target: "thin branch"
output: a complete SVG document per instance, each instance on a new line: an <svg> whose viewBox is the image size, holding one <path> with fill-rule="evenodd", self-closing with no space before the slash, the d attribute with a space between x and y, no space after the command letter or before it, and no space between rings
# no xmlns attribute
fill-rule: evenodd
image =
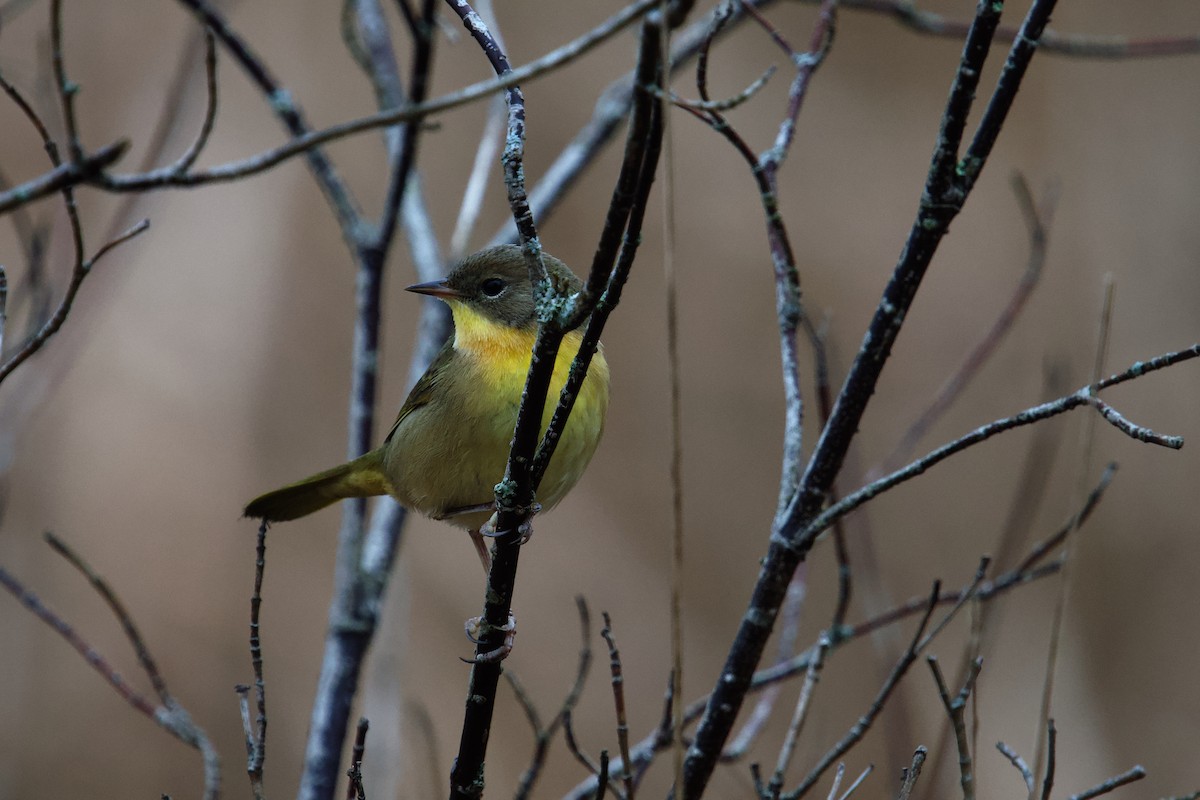
<svg viewBox="0 0 1200 800"><path fill-rule="evenodd" d="M62 10L62 0L52 0L50 7L50 40L52 64L56 90L60 103L67 143L68 160L77 163L82 161L84 156L78 130L78 124L75 112L75 98L80 88L78 84L68 79L65 69L64 60Z"/></svg>
<svg viewBox="0 0 1200 800"><path fill-rule="evenodd" d="M100 258L112 249L135 237L149 228L149 220L144 219L100 248L92 258L80 258L76 263L66 291L55 312L39 329L34 335L0 364L0 382L6 378L27 359L41 349L51 337L60 330L71 310L72 306L82 284ZM76 217L74 224L79 224Z"/></svg>
<svg viewBox="0 0 1200 800"><path fill-rule="evenodd" d="M848 495L816 516L804 533L805 538L818 534L835 521L881 493L923 473L932 466L961 451L1003 432L1044 420L1084 405L1092 405L1097 391L1163 368L1200 356L1200 343L1188 348L1160 356L1145 362L1136 362L1124 371L1096 383L1083 387L1074 393L989 423L935 450L897 471ZM1182 437L1164 435L1150 432L1139 436L1130 434L1133 438L1178 449L1183 443Z"/></svg>
<svg viewBox="0 0 1200 800"><path fill-rule="evenodd" d="M308 130L290 131L291 137L285 144L250 157L208 169L179 175L168 175L156 173L100 176L94 181L103 188L112 191L141 191L158 188L195 186L210 183L232 181L267 170L291 158L308 153L324 144L353 135L406 122L417 121L436 113L458 107L548 73L577 58L618 33L653 8L660 0L638 0L600 25L543 57L497 78L480 82L427 102L412 103L314 131ZM278 86L262 64L204 0L180 0L205 22L216 19L221 24L212 27L222 42L265 94L291 118L297 108L289 93Z"/></svg>
<svg viewBox="0 0 1200 800"><path fill-rule="evenodd" d="M815 656L810 662L801 689L793 716L780 749L775 770L767 787L770 798L778 798L784 785L786 771L793 756L801 733L818 679L830 646L831 638L823 634L819 640Z"/></svg>
<svg viewBox="0 0 1200 800"><path fill-rule="evenodd" d="M267 720L260 622L260 613L262 601L261 592L265 569L266 535L269 526L265 519L260 525L257 536L254 585L250 603L250 623L249 650L254 678L254 685L257 713L253 734L248 740L251 745L247 765L247 772L256 797L263 796L263 773L266 751Z"/></svg>
<svg viewBox="0 0 1200 800"><path fill-rule="evenodd" d="M830 790L827 796L827 800L837 800L842 781L845 775L845 762L839 762L836 769Z"/></svg>
<svg viewBox="0 0 1200 800"><path fill-rule="evenodd" d="M1045 757L1045 772L1042 783L1040 800L1050 800L1050 796L1054 782L1056 766L1056 743L1057 733L1054 720L1050 718L1046 723L1047 731Z"/></svg>
<svg viewBox="0 0 1200 800"><path fill-rule="evenodd" d="M1071 796L1068 800L1086 800L1106 794L1118 788L1146 777L1146 771L1141 765L1135 765L1134 767L1122 774L1115 776L1092 788L1080 793Z"/></svg>
<svg viewBox="0 0 1200 800"><path fill-rule="evenodd" d="M926 609L908 646L877 693L867 710L841 739L821 758L796 789L782 796L787 800L797 800L809 791L829 767L835 763L864 736L880 713L901 679L929 640L925 632L940 595L940 583L935 581L930 595L926 603ZM946 617L952 616L960 606L956 606Z"/></svg>
<svg viewBox="0 0 1200 800"><path fill-rule="evenodd" d="M1031 769L1022 757L1006 744L999 740L996 745L997 748L1019 772L1025 784L1027 792L1032 796L1035 789L1035 777Z"/></svg>
<svg viewBox="0 0 1200 800"><path fill-rule="evenodd" d="M73 627L45 605L34 593L27 589L5 569L0 568L0 582L26 609L56 632L73 648L77 651L86 663L102 676L126 703L149 718L157 720L159 708L142 695L135 691L102 654L95 650Z"/></svg>
<svg viewBox="0 0 1200 800"><path fill-rule="evenodd" d="M363 783L362 768L365 750L365 742L369 727L369 723L366 717L360 717L356 729L356 734L351 757L351 765L347 772L348 781L346 793L346 800L366 800L366 795Z"/></svg>
<svg viewBox="0 0 1200 800"><path fill-rule="evenodd" d="M249 696L250 687L244 684L236 684L233 689L238 696L238 705L242 723L245 746L248 761L253 760L256 747L256 736L249 706ZM250 780L251 786L251 793L255 800L264 800L265 796L261 782L251 776Z"/></svg>
<svg viewBox="0 0 1200 800"><path fill-rule="evenodd" d="M733 95L719 100L703 99L696 100L685 98L673 92L669 96L670 101L689 110L702 112L709 111L724 112L735 108L743 104L755 96L764 87L778 69L772 64L761 75L742 90Z"/></svg>
<svg viewBox="0 0 1200 800"><path fill-rule="evenodd" d="M7 272L4 267L0 264L0 357L3 353L3 344L7 320L8 284Z"/></svg>
<svg viewBox="0 0 1200 800"><path fill-rule="evenodd" d="M204 32L205 56L204 60L206 95L205 113L200 127L194 139L176 161L157 170L143 173L147 178L159 172L166 176L183 176L189 172L207 145L215 124L218 104L217 61L215 36L207 27ZM162 136L153 137L160 147L165 141L165 127ZM186 75L185 68L181 66L181 76ZM168 96L177 96L177 93Z"/></svg>
<svg viewBox="0 0 1200 800"><path fill-rule="evenodd" d="M1048 54L1085 59L1118 60L1176 56L1200 53L1200 36L1168 36L1139 38L1071 33L1061 33L1048 29L1043 34L1038 47ZM911 0L842 0L843 7L888 15L904 26L918 33L962 39L970 28L968 23L949 19L936 13L917 8ZM1019 29L1001 25L996 32L996 39L1003 42L1011 42L1020 35ZM818 0L803 0L814 5Z"/></svg>
<svg viewBox="0 0 1200 800"><path fill-rule="evenodd" d="M971 696L982 665L982 659L977 657L971 663L961 689L955 697L951 698L936 657L931 655L926 658L933 675L944 708L951 721L958 751L960 775L960 783L963 800L975 800L975 788L974 762L970 746L965 717L967 703Z"/></svg>
<svg viewBox="0 0 1200 800"><path fill-rule="evenodd" d="M600 756L600 772L598 777L597 788L595 796L596 800L603 800L605 796L606 791L609 786L609 772L610 762L607 750L602 750Z"/></svg>
<svg viewBox="0 0 1200 800"><path fill-rule="evenodd" d="M617 726L617 734L622 766L621 778L623 782L625 795L629 800L633 800L635 790L631 766L629 744L629 732L625 707L623 671L619 652L612 631L611 620L607 612L603 612L604 624L601 633L608 646L610 661L611 683Z"/></svg>
<svg viewBox="0 0 1200 800"><path fill-rule="evenodd" d="M149 228L149 220L144 220L106 243L90 258L86 257L83 235L72 184L66 183L58 187L65 204L74 252L74 263L70 280L63 298L54 312L27 340L0 364L0 382L38 350L64 325L80 287L96 262L110 250ZM56 142L51 138L47 127L39 115L13 86L0 78L0 86L17 105L37 131L53 167L57 169L63 166ZM59 5L52 5L52 26L58 30ZM67 79L61 75L61 63L57 62L56 69L62 83ZM70 107L69 93L63 95L64 108ZM81 155L71 163L79 163L84 159ZM120 151L125 145L114 145Z"/></svg>
<svg viewBox="0 0 1200 800"><path fill-rule="evenodd" d="M981 602L988 602L1014 589L1059 573L1062 563L1057 560L1038 566L1037 562L1054 546L1042 544L1023 561L1024 565L988 581L979 581L978 571L971 583L959 589L943 592L936 599L936 606L952 606L956 610L976 596ZM831 641L831 652L851 642L925 611L929 604L929 597L923 595L846 628L840 637ZM753 675L750 692L763 690L806 671L815 653L815 648L809 648L785 662L760 670ZM633 764L645 768L658 752L670 745L673 733L668 729L664 731L661 726L631 747L630 756ZM688 705L684 713L685 725L700 718L712 695L706 695ZM565 797L575 800L592 797L596 789L595 778L580 783ZM1054 538L1060 544L1065 533L1060 531ZM613 768L623 768L623 764L617 761ZM664 718L664 723L670 724L670 714ZM1040 551L1038 558L1031 557Z"/></svg>
<svg viewBox="0 0 1200 800"><path fill-rule="evenodd" d="M468 253L471 236L479 217L492 168L502 143L506 117L506 103L502 95L496 95L488 105L484 123L470 173L464 189L449 247L451 261L456 262ZM504 42L498 26L491 0L479 0L477 4L482 17L494 33L500 46L504 48Z"/></svg>
<svg viewBox="0 0 1200 800"><path fill-rule="evenodd" d="M0 215L72 186L88 182L123 156L129 148L129 141L123 139L99 149L77 162L68 162L60 164L49 171L0 194ZM12 86L0 77L0 85L7 90Z"/></svg>
<svg viewBox="0 0 1200 800"><path fill-rule="evenodd" d="M662 263L665 292L665 311L670 429L669 440L669 470L671 489L671 531L669 595L669 620L671 663L671 698L684 692L684 585L685 551L683 454L684 442L682 423L682 384L679 345L678 286L676 264L677 245L675 163L673 138L670 133L670 116L666 109L664 95L658 95L658 115L663 125L663 171L661 196L662 230ZM674 742L672 749L673 786L682 787L685 746L683 738L682 704L672 703L672 726ZM667 26L659 26L660 52L669 55L671 32ZM658 13L667 15L667 0ZM661 84L665 90L668 82L664 79Z"/></svg>
<svg viewBox="0 0 1200 800"><path fill-rule="evenodd" d="M27 609L62 637L117 693L131 707L145 715L177 739L200 753L203 765L204 781L203 797L207 800L218 800L221 788L220 759L210 739L171 694L138 629L122 603L103 578L63 541L49 533L45 536L50 546L83 574L109 607L131 644L143 670L160 699L160 704L156 705L134 690L121 676L104 656L97 651L66 621L47 607L4 568L0 566L0 583Z"/></svg>
<svg viewBox="0 0 1200 800"><path fill-rule="evenodd" d="M576 596L576 604L580 619L581 643L574 682L549 725L543 728L536 709L511 670L504 672L526 714L535 735L535 749L529 765L522 775L513 800L523 800L529 797L544 765L550 743L560 726L568 730L571 715L582 693L590 668L592 658L590 613L583 596ZM573 746L574 751L586 765L585 757ZM569 734L566 738L573 744L574 736Z"/></svg>
<svg viewBox="0 0 1200 800"><path fill-rule="evenodd" d="M481 797L484 785L484 763L501 669L498 660L489 657L503 646L504 629L509 619L522 535L519 530L531 517L536 483L531 480L530 465L540 431L542 414L563 332L539 313L538 331L524 388L503 480L496 485L497 532L481 620L483 627L469 681L468 696L457 755L451 775L451 798L466 800ZM507 89L505 96L508 112L506 143L501 161L511 213L518 230L534 290L534 300L548 308L555 293L543 264L540 244L524 188L525 105L523 93L515 84ZM511 73L511 66L499 43L466 0L446 0L479 45L498 77Z"/></svg>
<svg viewBox="0 0 1200 800"><path fill-rule="evenodd" d="M535 61L516 69L507 77L483 81L422 104L414 104L362 117L292 138L285 144L256 155L205 170L169 175L159 171L126 175L90 174L85 178L111 191L136 191L230 181L261 172L314 148L332 141L446 111L554 71L616 34L654 7L661 0L638 0L600 26ZM1045 32L1040 46L1050 53L1069 56L1117 59L1183 55L1200 52L1200 36L1137 39ZM599 145L606 141L614 125L627 113L628 103L622 97L630 88L617 82L599 103L614 110L599 117L569 145L563 159L545 174L544 191L531 194L531 205L542 214L562 195L560 187L573 181ZM905 0L841 0L842 7L872 10L912 9ZM707 22L680 37L673 66L695 52ZM961 39L966 24L948 23L944 34ZM1016 30L1000 27L996 38L1009 42L1016 34ZM495 235L493 243L510 240L510 233ZM773 0L761 0L753 5L763 7L773 4Z"/></svg>
<svg viewBox="0 0 1200 800"><path fill-rule="evenodd" d="M482 201L488 185L488 179L500 148L506 116L506 107L502 97L497 96L489 104L472 168L467 182L450 242L450 258L454 262L467 253L471 237L482 209Z"/></svg>
<svg viewBox="0 0 1200 800"><path fill-rule="evenodd" d="M848 800L859 787L874 770L874 764L869 764L852 784L839 796L838 800Z"/></svg>
<svg viewBox="0 0 1200 800"><path fill-rule="evenodd" d="M293 96L273 74L245 40L236 33L225 18L209 0L178 0L221 44L264 97L294 142L312 133L303 112ZM319 141L302 151L312 173L335 215L347 246L353 250L357 243L353 236L359 213L349 190L324 152L317 147ZM148 181L124 181L108 175L100 184L107 189L142 190L159 185L181 185L179 175Z"/></svg>
<svg viewBox="0 0 1200 800"><path fill-rule="evenodd" d="M330 796L338 780L342 748L350 721L350 702L356 691L363 662L378 622L382 596L399 541L405 515L395 503L380 503L369 528L365 523L365 499L344 503L335 571L335 590L317 695L313 707L299 796L313 800ZM367 451L373 443L378 374L383 274L415 161L420 126L412 123L388 140L388 182L380 219L373 225L363 218L324 153L310 154L310 167L329 200L357 264L354 332L347 451L352 459ZM365 49L379 103L400 102L400 83L381 13L373 3L359 6ZM419 101L425 98L432 58L433 0L422 0L422 20L413 50L409 95ZM208 23L260 87L276 87L269 96L276 101L280 90L261 63L224 24ZM299 110L289 98L277 112L295 136L308 131ZM197 11L207 20L209 15L201 8ZM205 0L182 0L191 5Z"/></svg>
<svg viewBox="0 0 1200 800"><path fill-rule="evenodd" d="M1059 583L1051 616L1045 667L1039 710L1034 762L1034 775L1043 775L1044 757L1053 760L1053 743L1044 744L1043 731L1053 734L1052 707L1061 637L1071 586L1073 555L1076 538L1070 537L1065 540L1062 556L1064 567ZM1090 378L1093 383L1097 382L1104 371L1107 360L1115 301L1115 284L1112 274L1105 275L1103 299L1098 319L1095 352ZM1095 417L1089 417L1083 421L1080 433L1080 448L1079 453L1081 468L1078 474L1080 496L1084 495L1095 442ZM1052 779L1053 763L1046 765L1047 780ZM1047 787L1043 800L1049 800Z"/></svg>
<svg viewBox="0 0 1200 800"><path fill-rule="evenodd" d="M901 787L897 796L897 800L909 800L919 778L928 753L925 747L919 746L914 753L910 766L903 771Z"/></svg>

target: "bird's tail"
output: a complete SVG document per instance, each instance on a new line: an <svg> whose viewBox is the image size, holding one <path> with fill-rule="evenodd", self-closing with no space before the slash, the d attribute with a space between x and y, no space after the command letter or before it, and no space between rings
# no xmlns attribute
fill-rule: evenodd
<svg viewBox="0 0 1200 800"><path fill-rule="evenodd" d="M244 509L244 516L272 522L291 520L308 515L344 498L377 496L391 493L391 485L383 470L382 450L377 449L349 462L314 475L300 481L267 493L251 501Z"/></svg>

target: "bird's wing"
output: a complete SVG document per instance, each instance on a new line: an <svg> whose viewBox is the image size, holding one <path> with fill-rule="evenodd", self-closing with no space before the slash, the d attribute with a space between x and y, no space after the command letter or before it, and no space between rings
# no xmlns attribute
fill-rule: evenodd
<svg viewBox="0 0 1200 800"><path fill-rule="evenodd" d="M401 425L411 412L429 403L434 396L446 372L446 368L455 356L452 340L446 342L426 371L413 387L408 396L384 441L385 444L389 442Z"/></svg>

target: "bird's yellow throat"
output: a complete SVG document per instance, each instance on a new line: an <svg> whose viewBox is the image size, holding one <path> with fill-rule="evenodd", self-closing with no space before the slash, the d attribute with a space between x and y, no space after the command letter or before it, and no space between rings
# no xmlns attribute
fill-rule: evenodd
<svg viewBox="0 0 1200 800"><path fill-rule="evenodd" d="M531 353L536 337L536 327L517 328L496 321L478 312L465 303L450 298L449 303L453 316L455 329L454 347L457 351L470 354L478 360L478 365L487 375L488 383L501 392L508 386L523 385L528 373ZM560 347L552 381L552 391L557 392L565 380L566 372L581 346L582 336L577 330L566 334ZM608 370L602 355L598 350L593 368L601 372L597 375L607 388ZM586 400L581 394L579 401ZM549 405L553 406L553 396Z"/></svg>

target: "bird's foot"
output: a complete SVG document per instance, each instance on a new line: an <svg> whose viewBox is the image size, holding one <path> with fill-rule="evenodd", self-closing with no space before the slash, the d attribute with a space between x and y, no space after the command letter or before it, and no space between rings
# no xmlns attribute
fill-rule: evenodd
<svg viewBox="0 0 1200 800"><path fill-rule="evenodd" d="M534 516L532 516L519 525L517 530L520 537L518 541L518 545L524 545L532 538L533 532L532 520ZM535 515L540 509L540 505L535 505L533 512Z"/></svg>
<svg viewBox="0 0 1200 800"><path fill-rule="evenodd" d="M495 663L506 659L511 652L515 643L516 627L515 617L510 611L507 624L497 627L489 625L483 617L474 617L467 620L464 626L467 638L475 644L480 644L490 629L502 631L505 635L501 645L493 650L477 655L471 660L475 663Z"/></svg>
<svg viewBox="0 0 1200 800"><path fill-rule="evenodd" d="M535 502L531 505L529 518L518 526L517 531L520 536L518 544L526 544L533 535L532 519L542 510L541 504ZM480 527L479 532L481 536L493 538L508 532L497 530L498 522L498 512L494 512L488 520Z"/></svg>

